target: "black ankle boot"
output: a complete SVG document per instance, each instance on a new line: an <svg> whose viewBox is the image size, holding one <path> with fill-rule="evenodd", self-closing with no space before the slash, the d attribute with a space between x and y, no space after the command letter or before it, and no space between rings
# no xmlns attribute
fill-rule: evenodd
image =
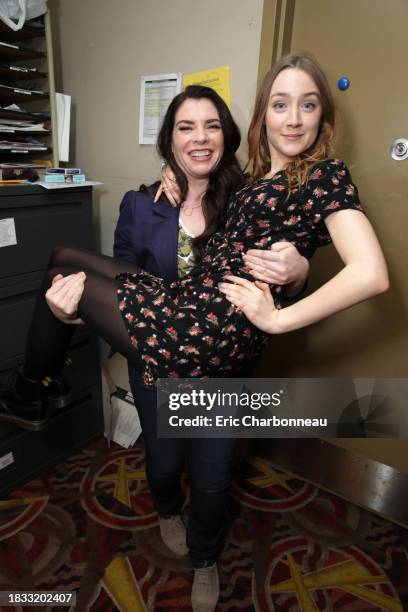
<svg viewBox="0 0 408 612"><path fill-rule="evenodd" d="M43 386L41 382L33 381L23 376L21 372L17 372L14 380L10 385L0 396L0 422L6 422L14 424L24 429L35 431L42 430L46 425L48 418L47 400L43 390Z"/></svg>
<svg viewBox="0 0 408 612"><path fill-rule="evenodd" d="M13 423L25 429L36 431L42 430L46 425L48 418L48 408L55 409L62 409L71 402L71 391L66 381L60 376L44 378L41 382L30 379L19 370L9 387L0 396L0 421Z"/></svg>

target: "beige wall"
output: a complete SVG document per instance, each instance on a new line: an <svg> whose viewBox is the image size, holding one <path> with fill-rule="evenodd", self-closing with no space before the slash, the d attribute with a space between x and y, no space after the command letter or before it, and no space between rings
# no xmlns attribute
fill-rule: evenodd
<svg viewBox="0 0 408 612"><path fill-rule="evenodd" d="M72 162L81 166L91 178L104 182L103 188L95 189L95 199L100 217L100 246L104 253L111 254L113 232L120 200L126 190L136 188L141 182L155 179L158 175L158 160L153 146L138 145L140 77L144 74L175 72L187 73L212 67L227 65L231 66L232 112L242 131L244 139L250 116L256 88L263 0L207 0L203 3L187 0L123 0L119 2L104 0L48 0L53 13L57 82L64 92L73 96L74 114ZM245 160L245 147L240 146L241 158Z"/></svg>
<svg viewBox="0 0 408 612"><path fill-rule="evenodd" d="M102 181L104 185L94 190L94 202L96 217L96 246L104 253L111 255L114 229L122 196L127 190L137 188L141 182L153 181L158 175L158 159L153 146L138 145L140 77L146 74L174 72L187 73L229 64L231 71L232 112L242 131L244 143L255 94L258 66L263 0L208 0L201 2L190 0L122 0L116 3L109 0L48 0L52 14L57 90L73 96L73 114L71 163L81 166L91 179ZM245 160L245 143L240 150L240 159ZM125 384L122 376L118 382Z"/></svg>

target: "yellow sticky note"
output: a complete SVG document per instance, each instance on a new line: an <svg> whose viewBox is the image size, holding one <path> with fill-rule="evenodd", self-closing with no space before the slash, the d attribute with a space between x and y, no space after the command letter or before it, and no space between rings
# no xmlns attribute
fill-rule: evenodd
<svg viewBox="0 0 408 612"><path fill-rule="evenodd" d="M229 66L224 66L199 72L183 75L183 88L195 84L210 87L215 90L230 108L231 103L230 90L230 70Z"/></svg>

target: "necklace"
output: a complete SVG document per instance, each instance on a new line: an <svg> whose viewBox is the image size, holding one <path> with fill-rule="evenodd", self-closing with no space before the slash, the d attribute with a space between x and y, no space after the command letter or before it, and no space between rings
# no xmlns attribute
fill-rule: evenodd
<svg viewBox="0 0 408 612"><path fill-rule="evenodd" d="M182 206L183 214L186 216L191 216L193 211L194 210L202 207L202 199L201 197L199 203L193 206L188 207L188 208L183 205Z"/></svg>

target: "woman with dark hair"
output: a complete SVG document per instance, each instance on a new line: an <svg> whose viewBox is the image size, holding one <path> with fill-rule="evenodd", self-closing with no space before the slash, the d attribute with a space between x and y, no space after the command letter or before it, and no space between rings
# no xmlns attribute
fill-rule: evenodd
<svg viewBox="0 0 408 612"><path fill-rule="evenodd" d="M240 190L228 205L225 227L213 234L207 243L204 257L188 274L168 285L156 277L140 270L108 258L70 249L61 249L54 254L48 274L48 284L57 274L68 275L58 279L38 300L30 332L23 375L27 384L30 378L34 387L46 374L51 375L62 366L62 356L71 336L68 323L80 317L136 366L142 369L145 384L153 385L158 377L223 376L241 371L243 364L257 355L273 333L282 333L308 325L388 289L388 277L383 255L370 223L361 211L357 191L344 164L338 160L328 158L328 144L324 145L328 129L334 127L328 86L322 71L310 60L304 61L304 56L291 56L280 61L274 70L274 78L265 80L258 98L267 100L267 104L257 103L255 116L260 115L261 131L265 130L270 162L265 174ZM332 241L344 263L342 270L315 292L297 303L282 309L282 292L279 287L251 281L241 255L249 248L265 248L283 238L290 240L308 257L320 246ZM204 147L202 153L184 150L182 159L198 162L202 154L203 163L213 156L213 149ZM24 402L10 393L3 401L5 411L21 406ZM258 137L257 152L263 146Z"/></svg>
<svg viewBox="0 0 408 612"><path fill-rule="evenodd" d="M235 156L240 140L240 134L226 105L214 90L201 86L190 86L173 100L163 122L158 141L158 152L172 170L182 188L182 205L172 209L164 198L153 205L152 195L156 193L159 184L126 194L121 204L120 215L115 233L114 257L135 264L169 283L186 274L202 256L207 241L223 223L225 205L243 183L243 176ZM173 439L157 437L157 390L143 386L140 372L129 363L129 380L144 434L146 454L146 475L159 517L159 526L163 541L175 554L184 555L189 554L195 570L192 599L193 610L210 610L219 597L215 564L224 540L225 515L231 471L232 452L236 442L232 439ZM286 293L295 292L302 286L307 275L308 263L290 243L282 242L278 251L270 253L269 271L271 282L282 284L290 282L285 288ZM181 475L186 462L190 484L190 511L187 533L181 515ZM241 376L251 376L252 368L247 364Z"/></svg>
<svg viewBox="0 0 408 612"><path fill-rule="evenodd" d="M173 209L165 199L153 204L152 196L157 191L158 183L139 192L129 191L122 201L120 215L115 233L114 257L135 264L169 283L186 274L203 255L206 243L223 222L225 205L243 183L243 175L235 155L240 142L240 134L227 106L214 90L200 86L190 86L173 100L166 114L158 139L158 152L172 170L182 188L182 205ZM231 472L231 459L235 441L231 439L167 439L157 437L157 403L156 390L144 386L138 369L129 364L129 379L144 434L146 453L146 474L159 518L159 525L163 541L175 554L190 555L195 572L192 600L193 609L211 609L218 596L215 564L224 540L225 513ZM278 272L271 266L270 271L272 282L292 282L285 290L294 292L303 285L308 269L307 262L290 243L281 243L281 251L273 253ZM181 515L182 499L180 478L187 462L190 484L190 512L187 533ZM248 376L251 368L248 364L241 376Z"/></svg>
<svg viewBox="0 0 408 612"><path fill-rule="evenodd" d="M243 174L235 155L241 140L239 129L235 123L227 106L215 91L207 87L192 85L173 99L166 114L158 137L157 148L160 155L173 172L181 192L182 209L203 211L205 223L204 230L191 242L196 261L204 255L204 247L209 238L220 227L226 204L244 182ZM208 133L223 135L223 141L219 151L211 151L205 148L207 135L194 133L191 139L191 128L197 121L197 108L201 100L206 100L206 109L214 119L213 123L207 118ZM194 198L191 205L191 185L190 174L193 178L203 180L197 202ZM186 109L185 102L188 104L189 119L179 117L178 125L175 126L177 111L184 105L184 113ZM217 112L211 115L211 104ZM185 151L186 146L189 150Z"/></svg>

